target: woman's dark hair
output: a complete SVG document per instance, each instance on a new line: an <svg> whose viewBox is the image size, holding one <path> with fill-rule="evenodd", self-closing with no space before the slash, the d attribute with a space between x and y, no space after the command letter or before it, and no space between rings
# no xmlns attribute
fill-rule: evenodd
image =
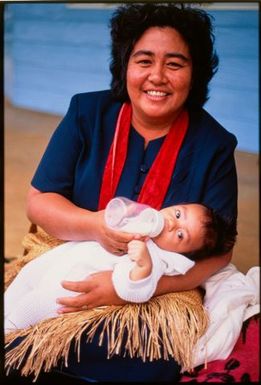
<svg viewBox="0 0 261 385"><path fill-rule="evenodd" d="M174 3L160 4L150 2L142 4L127 4L119 7L114 13L110 22L112 43L111 52L111 61L110 68L112 75L111 88L113 96L118 100L124 102L129 100L126 84L126 75L129 58L134 46L148 28L153 27L172 27L180 33L189 48L192 59L193 70L192 77L192 87L187 100L187 106L194 108L202 107L208 98L208 84L211 79L217 70L218 62L218 58L214 50L214 37L212 29L211 17L205 11L180 4L180 6Z"/></svg>
<svg viewBox="0 0 261 385"><path fill-rule="evenodd" d="M226 218L222 216L214 210L203 205L205 210L204 217L202 220L203 236L203 244L201 248L190 253L186 253L186 256L194 260L197 260L216 255L220 255L224 254L228 252L233 248L236 241L237 232L236 225L236 221L230 218Z"/></svg>

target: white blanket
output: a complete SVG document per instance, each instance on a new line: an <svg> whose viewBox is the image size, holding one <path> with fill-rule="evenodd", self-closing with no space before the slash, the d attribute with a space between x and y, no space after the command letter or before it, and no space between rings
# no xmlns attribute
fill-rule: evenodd
<svg viewBox="0 0 261 385"><path fill-rule="evenodd" d="M226 359L232 351L239 337L243 322L250 317L260 312L260 297L259 293L260 271L260 267L256 266L251 268L246 275L237 270L233 264L229 264L207 280L202 286L206 291L204 301L204 305L209 314L210 322L209 326L206 332L199 340L195 348L194 365L195 367L201 364L219 359Z"/></svg>

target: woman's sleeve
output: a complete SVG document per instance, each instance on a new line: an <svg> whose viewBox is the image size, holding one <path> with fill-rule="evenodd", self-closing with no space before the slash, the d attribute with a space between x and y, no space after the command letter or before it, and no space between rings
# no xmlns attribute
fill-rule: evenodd
<svg viewBox="0 0 261 385"><path fill-rule="evenodd" d="M211 170L208 177L204 195L203 203L219 211L219 213L225 217L232 219L237 219L237 203L238 195L237 174L234 153L237 142L235 137L232 134L229 141L219 148L209 165L209 170Z"/></svg>
<svg viewBox="0 0 261 385"><path fill-rule="evenodd" d="M78 158L81 151L82 145L80 134L80 120L78 116L78 110L77 95L72 97L69 108L65 116L53 134L32 180L32 186L43 192L57 192L69 199L71 198L74 180L74 173Z"/></svg>

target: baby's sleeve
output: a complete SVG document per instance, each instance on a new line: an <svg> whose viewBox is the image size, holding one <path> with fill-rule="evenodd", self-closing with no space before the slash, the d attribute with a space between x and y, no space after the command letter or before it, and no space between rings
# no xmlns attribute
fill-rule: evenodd
<svg viewBox="0 0 261 385"><path fill-rule="evenodd" d="M131 261L128 257L121 262L116 265L113 271L112 278L113 284L115 289L118 296L124 300L130 302L138 303L147 302L153 295L156 289L158 281L163 274L163 265L161 260L156 256L152 254L151 256L152 260L152 270L151 274L147 277L143 279L135 281L130 279L130 273L131 269L135 266L135 262Z"/></svg>

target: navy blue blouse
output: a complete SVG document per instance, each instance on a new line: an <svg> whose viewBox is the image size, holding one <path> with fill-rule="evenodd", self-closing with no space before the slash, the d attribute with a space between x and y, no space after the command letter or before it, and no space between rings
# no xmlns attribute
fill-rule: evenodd
<svg viewBox="0 0 261 385"><path fill-rule="evenodd" d="M100 189L104 167L113 138L117 119L121 104L113 100L110 91L101 91L97 92L77 94L72 99L67 113L54 133L32 180L32 186L43 192L58 192L79 206L91 210L97 210ZM237 214L237 178L234 157L234 152L237 142L235 136L227 131L212 117L202 109L196 112L189 111L190 121L188 130L177 160L176 165L163 206L165 207L182 202L200 202L218 210L221 214L235 218ZM136 200L149 170L164 140L164 137L150 141L148 145L144 150L144 139L135 129L131 128L126 161L116 194Z"/></svg>

